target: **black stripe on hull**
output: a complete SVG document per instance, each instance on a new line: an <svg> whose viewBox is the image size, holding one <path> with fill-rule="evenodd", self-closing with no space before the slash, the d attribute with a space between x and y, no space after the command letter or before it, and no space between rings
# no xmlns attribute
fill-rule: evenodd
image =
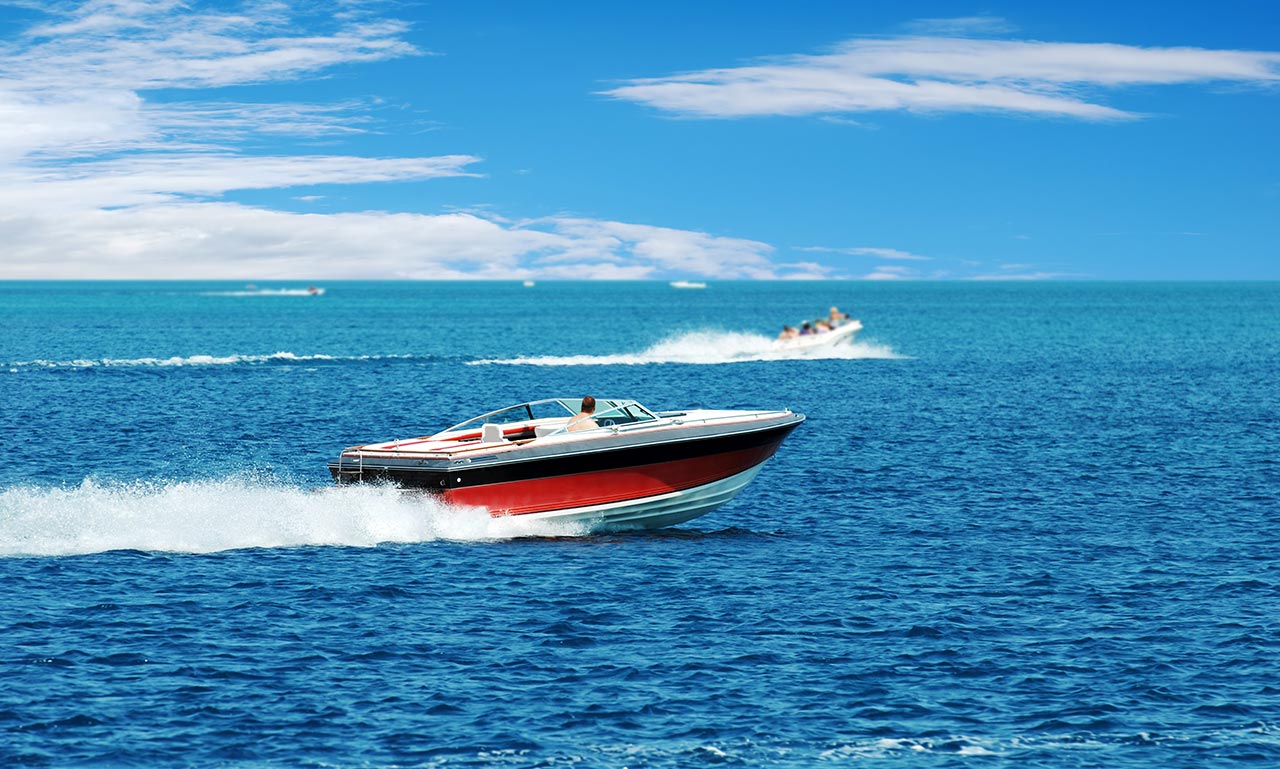
<svg viewBox="0 0 1280 769"><path fill-rule="evenodd" d="M800 422L800 420L769 428L743 433L661 443L478 467L420 468L371 465L367 458L361 471L359 461L345 457L328 465L332 476L339 483L390 481L405 487L434 491L617 469L707 456L780 443Z"/></svg>

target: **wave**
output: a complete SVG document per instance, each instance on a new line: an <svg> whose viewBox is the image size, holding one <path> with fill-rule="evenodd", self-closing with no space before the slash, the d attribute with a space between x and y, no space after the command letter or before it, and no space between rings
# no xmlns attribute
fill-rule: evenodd
<svg viewBox="0 0 1280 769"><path fill-rule="evenodd" d="M887 346L867 342L841 341L824 347L805 350L778 350L773 348L773 338L752 333L699 330L671 336L640 352L608 355L538 356L471 361L468 365L518 365L551 366L606 365L639 365L665 363L704 364L721 364L758 361L836 359L897 359L903 357Z"/></svg>
<svg viewBox="0 0 1280 769"><path fill-rule="evenodd" d="M840 761L903 758L909 755L927 754L965 756L1017 756L1025 759L1033 755L1051 756L1063 750L1073 752L1088 750L1098 754L1115 756L1115 760L1100 762L1104 764L1126 764L1115 751L1135 747L1148 751L1164 747L1183 753L1196 749L1211 751L1225 747L1243 749L1246 745L1272 751L1276 745L1280 729L1275 723L1257 722L1251 725L1225 728L1213 726L1180 730L1172 729L1158 733L1138 732L1134 733L1074 732L1059 734L1031 734L1013 737L972 736L875 738L831 745L823 750L819 757L825 761Z"/></svg>
<svg viewBox="0 0 1280 769"><path fill-rule="evenodd" d="M9 367L11 372L24 368L84 368L107 367L170 367L193 366L246 365L285 363L364 361L411 359L415 357L410 355L384 355L334 356L322 354L300 355L289 352L278 352L264 355L242 355L236 354L224 356L206 355L174 356L167 358L147 357L123 359L108 358L94 359L77 359L62 361L39 360L10 362L2 365Z"/></svg>
<svg viewBox="0 0 1280 769"><path fill-rule="evenodd" d="M330 486L307 488L247 474L212 480L104 482L87 479L76 486L59 487L17 486L0 489L0 556L67 556L122 550L192 553L206 553L237 549L330 546L370 547L383 543L412 543L440 540L485 541L532 537L580 536L589 532L582 526L509 517L494 518L482 509L451 506L431 497L405 493L393 486Z"/></svg>

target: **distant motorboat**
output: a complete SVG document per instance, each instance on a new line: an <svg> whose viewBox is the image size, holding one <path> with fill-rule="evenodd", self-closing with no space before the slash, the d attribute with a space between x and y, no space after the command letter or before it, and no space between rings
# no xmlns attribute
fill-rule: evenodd
<svg viewBox="0 0 1280 769"><path fill-rule="evenodd" d="M701 282L682 280L669 282L671 287L679 289L705 289L707 285L705 282Z"/></svg>
<svg viewBox="0 0 1280 769"><path fill-rule="evenodd" d="M774 339L773 346L774 350L798 350L813 349L832 345L843 340L850 340L863 326L859 320L854 319L847 321L832 329L825 331L817 331L784 339Z"/></svg>
<svg viewBox="0 0 1280 769"><path fill-rule="evenodd" d="M534 281L530 280L527 280L523 281L523 286L527 288L532 287L536 285Z"/></svg>
<svg viewBox="0 0 1280 769"><path fill-rule="evenodd" d="M244 290L205 292L210 296L249 297L281 297L322 296L325 292L325 288L313 286L305 288L259 288L253 284L248 284Z"/></svg>

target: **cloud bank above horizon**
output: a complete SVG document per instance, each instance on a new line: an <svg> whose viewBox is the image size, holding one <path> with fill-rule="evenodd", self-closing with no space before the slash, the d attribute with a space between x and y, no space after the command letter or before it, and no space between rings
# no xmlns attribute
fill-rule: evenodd
<svg viewBox="0 0 1280 769"><path fill-rule="evenodd" d="M270 133L309 137L368 131L363 101L329 104L230 102L217 97L228 86L282 82L319 74L335 66L424 54L403 38L407 24L368 17L358 2L329 18L308 19L331 30L294 32L297 19L285 4L246 4L239 12L191 11L175 0L147 3L95 0L81 4L54 4L45 9L53 16L0 49L0 242L6 243L0 279L62 278L333 279L347 278L496 279L529 278L629 279L694 274L729 278L822 277L816 264L794 269L769 261L774 247L757 241L654 226L566 216L515 222L476 212L425 214L380 211L304 214L220 200L227 192L481 176L475 155L375 158L346 155L260 155L243 148L257 135ZM156 89L186 90L198 97L187 101L151 101L145 94Z"/></svg>
<svg viewBox="0 0 1280 769"><path fill-rule="evenodd" d="M345 94L329 102L243 98L252 88L321 80L363 65L416 57L428 68L434 54L411 42L411 24L378 16L378 2L339 0L328 14L302 3L199 4L170 0L90 0L85 2L9 3L30 12L34 21L0 46L0 279L177 278L234 280L380 278L431 279L602 279L1049 278L1062 274L1031 266L979 268L969 261L917 255L906 245L849 245L791 248L744 237L567 213L533 218L474 206L429 213L360 208L329 213L305 213L229 199L234 193L459 179L493 185L475 148L435 156L379 157L316 150L383 129L374 93ZM819 116L875 110L922 112L986 111L1098 121L1137 119L1140 115L1086 99L1085 89L1217 81L1269 85L1280 79L1280 54L929 36L926 31L1008 33L1002 19L921 19L916 37L850 39L828 54L784 56L754 65L632 81L603 93L614 99L642 103L683 117L736 118L758 115Z"/></svg>

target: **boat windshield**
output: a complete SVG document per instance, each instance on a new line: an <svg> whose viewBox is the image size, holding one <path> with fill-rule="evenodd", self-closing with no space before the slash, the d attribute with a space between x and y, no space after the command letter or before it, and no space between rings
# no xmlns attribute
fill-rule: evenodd
<svg viewBox="0 0 1280 769"><path fill-rule="evenodd" d="M582 407L582 398L545 398L502 408L470 419L436 433L433 438L446 439L479 431L483 425L546 425L548 430L545 434L553 435L563 431L571 417L576 416ZM595 424L601 427L613 427L657 420L653 413L633 400L605 398L595 398Z"/></svg>
<svg viewBox="0 0 1280 769"><path fill-rule="evenodd" d="M656 420L656 416L638 403L632 400L619 401L613 400L598 400L596 409L593 418L600 427L607 427Z"/></svg>
<svg viewBox="0 0 1280 769"><path fill-rule="evenodd" d="M581 400L571 399L545 399L511 406L481 415L465 421L438 433L434 437L442 437L450 433L458 433L479 430L482 425L488 423L503 425L518 423L525 423L535 420L570 417L577 413Z"/></svg>
<svg viewBox="0 0 1280 769"><path fill-rule="evenodd" d="M465 434L479 431L484 424L508 425L537 423L554 424L559 428L550 434L562 432L569 419L579 413L582 401L578 398L551 398L510 406L472 418L435 434L434 438L447 439L453 434ZM598 426L605 427L655 420L655 415L634 400L612 399L598 399L594 416Z"/></svg>

